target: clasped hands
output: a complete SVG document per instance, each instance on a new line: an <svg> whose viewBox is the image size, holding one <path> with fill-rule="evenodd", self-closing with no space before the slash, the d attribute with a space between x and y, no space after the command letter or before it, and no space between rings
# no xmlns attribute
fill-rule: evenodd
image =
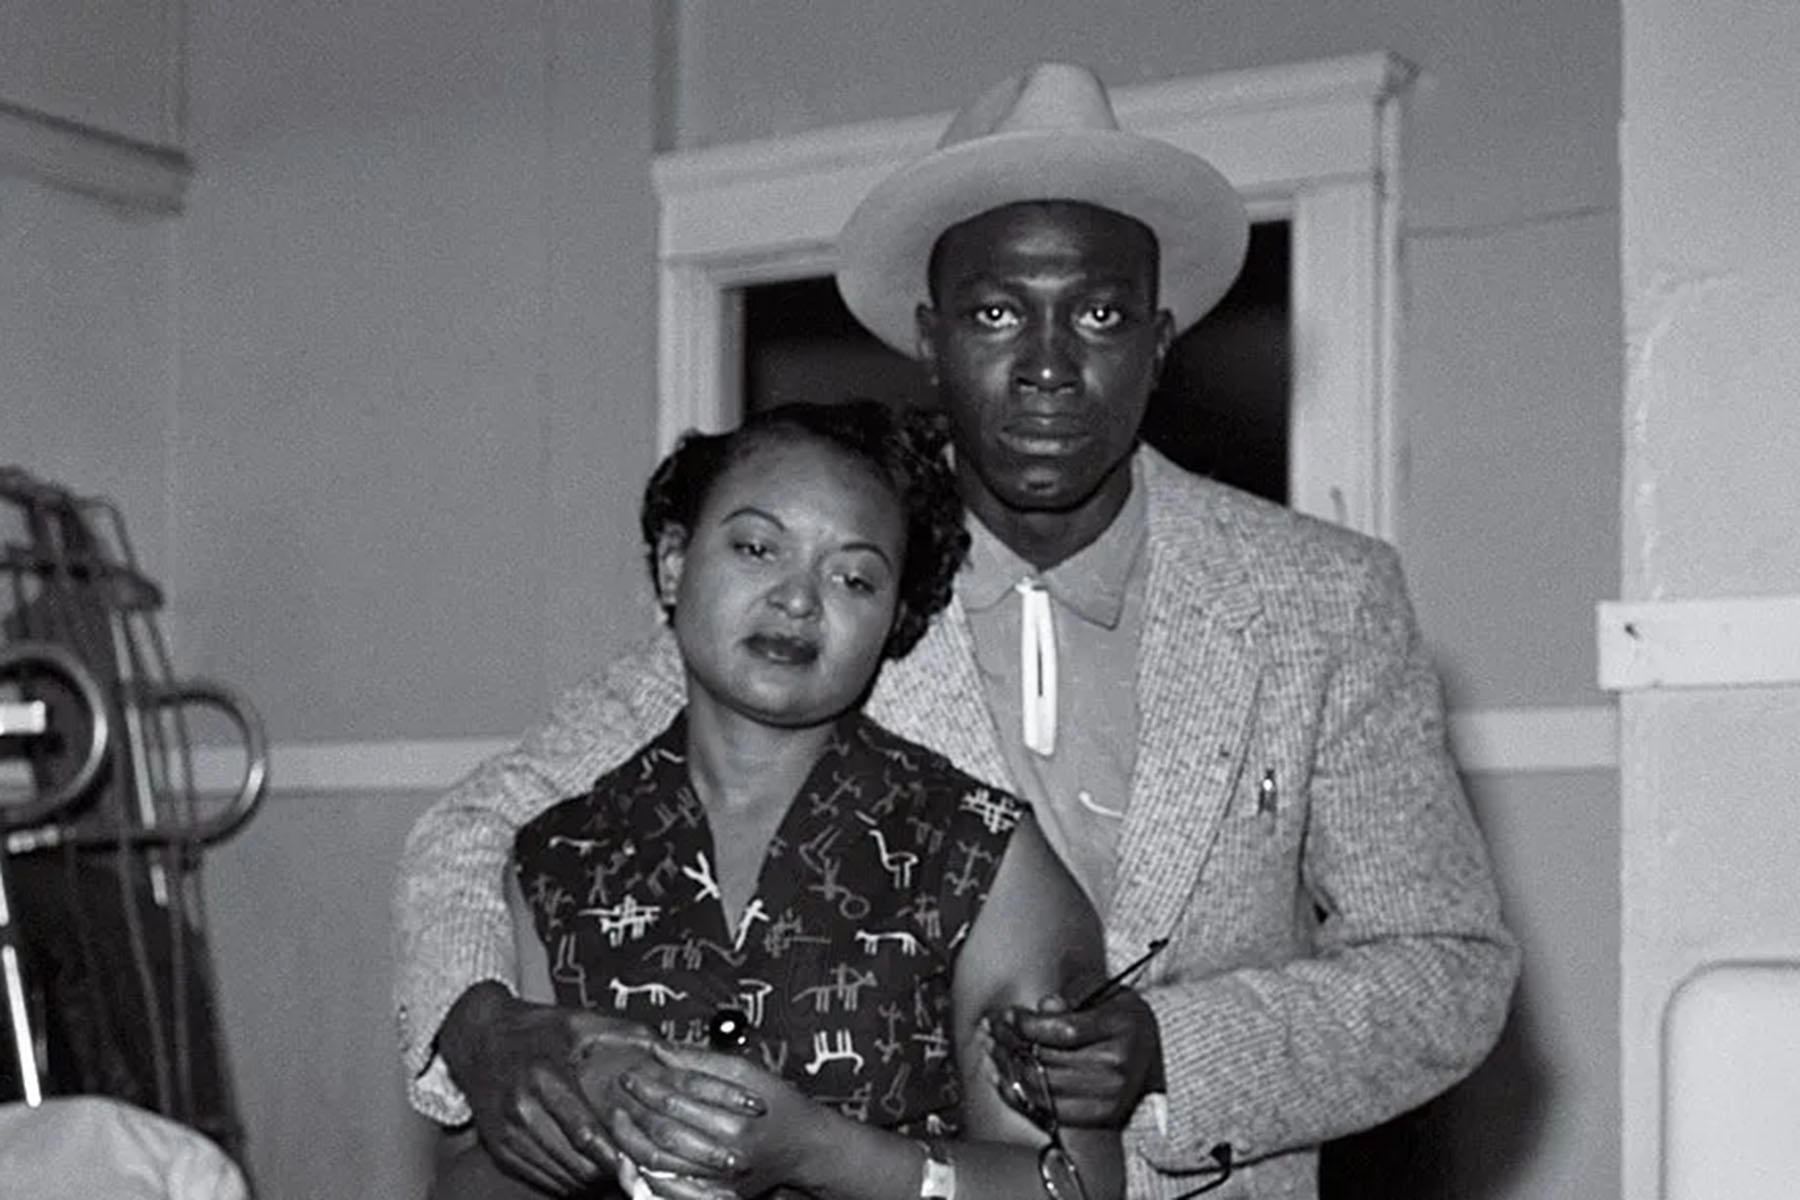
<svg viewBox="0 0 1800 1200"><path fill-rule="evenodd" d="M713 1200L761 1194L781 1184L803 1186L807 1163L830 1148L832 1128L842 1118L744 1056L668 1045L639 1023L519 1000L496 985L478 985L451 1011L439 1047L469 1103L480 1139L501 1168L554 1195L571 1195L606 1177L641 1176L649 1191L666 1200ZM1035 1010L1017 1006L992 1012L984 1022L991 1064L1004 1055L1036 1053L1062 1125L1116 1127L1126 1122L1142 1095L1162 1088L1160 1040L1154 1013L1136 992L1124 988L1094 1007L1074 1011L1062 997L1047 997Z"/></svg>

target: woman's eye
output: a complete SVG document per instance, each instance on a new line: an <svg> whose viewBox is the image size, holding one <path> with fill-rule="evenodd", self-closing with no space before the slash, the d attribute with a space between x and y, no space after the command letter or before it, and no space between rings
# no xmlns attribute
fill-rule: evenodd
<svg viewBox="0 0 1800 1200"><path fill-rule="evenodd" d="M767 544L757 540L740 538L732 542L732 547L735 552L750 558L759 560L767 558L772 551Z"/></svg>
<svg viewBox="0 0 1800 1200"><path fill-rule="evenodd" d="M878 587L874 579L862 574L854 572L839 572L836 577L841 585L851 592L860 595L873 595L878 591Z"/></svg>

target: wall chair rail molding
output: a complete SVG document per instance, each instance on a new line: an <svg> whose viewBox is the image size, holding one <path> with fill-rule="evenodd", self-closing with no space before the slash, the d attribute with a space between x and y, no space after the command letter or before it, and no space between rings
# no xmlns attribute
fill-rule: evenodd
<svg viewBox="0 0 1800 1200"><path fill-rule="evenodd" d="M1294 506L1391 540L1396 537L1393 351L1398 288L1397 209L1399 103L1414 70L1392 54L1374 53L1118 88L1112 96L1121 125L1201 153L1217 165L1245 197L1254 218L1291 221L1294 360L1290 486ZM856 204L883 177L931 147L951 117L944 114L840 126L779 138L664 154L652 166L659 203L659 440L664 449L687 427L717 430L735 423L741 407L735 364L741 356L742 287L830 273L835 235Z"/></svg>
<svg viewBox="0 0 1800 1200"><path fill-rule="evenodd" d="M1657 689L1800 685L1800 595L1601 603L1597 608L1597 638L1600 687L1617 692Z"/></svg>
<svg viewBox="0 0 1800 1200"><path fill-rule="evenodd" d="M269 748L270 790L273 796L444 791L485 759L516 744L512 737L480 737L410 740L276 743ZM1473 710L1450 713L1450 739L1462 770L1472 775L1611 770L1616 768L1616 718L1610 706ZM204 792L225 792L236 788L243 770L242 753L235 748L199 747L195 757L197 783Z"/></svg>
<svg viewBox="0 0 1800 1200"><path fill-rule="evenodd" d="M137 140L91 125L0 99L0 173L34 178L51 186L156 214L177 214L183 207L193 168L186 154L177 147Z"/></svg>

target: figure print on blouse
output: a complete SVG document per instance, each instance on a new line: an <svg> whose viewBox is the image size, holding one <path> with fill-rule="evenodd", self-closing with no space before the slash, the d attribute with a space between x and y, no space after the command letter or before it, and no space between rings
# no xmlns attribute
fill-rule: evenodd
<svg viewBox="0 0 1800 1200"><path fill-rule="evenodd" d="M849 1116L913 1134L957 1131L961 1077L943 1066L953 1056L951 989L956 952L980 910L1014 829L1027 811L1022 802L964 775L943 758L853 713L838 719L823 753L785 813L763 857L755 888L734 924L729 924L714 869L717 856L705 810L688 779L684 716L585 794L555 805L519 831L514 853L519 884L549 958L558 1002L641 1021L674 1043L705 1045L710 1017L723 1006L742 1010L750 1020L749 1049L768 1069Z"/></svg>

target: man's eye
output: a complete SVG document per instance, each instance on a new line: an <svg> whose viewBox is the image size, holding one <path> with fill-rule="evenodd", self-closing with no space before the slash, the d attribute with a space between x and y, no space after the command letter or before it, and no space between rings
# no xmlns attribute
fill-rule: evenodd
<svg viewBox="0 0 1800 1200"><path fill-rule="evenodd" d="M1113 328L1123 322L1125 315L1122 309L1114 305L1101 304L1089 306L1082 314L1082 323L1089 328L1104 330Z"/></svg>
<svg viewBox="0 0 1800 1200"><path fill-rule="evenodd" d="M971 312L975 323L987 329L995 330L1010 329L1018 323L1017 313L1005 305L991 304L977 307Z"/></svg>

